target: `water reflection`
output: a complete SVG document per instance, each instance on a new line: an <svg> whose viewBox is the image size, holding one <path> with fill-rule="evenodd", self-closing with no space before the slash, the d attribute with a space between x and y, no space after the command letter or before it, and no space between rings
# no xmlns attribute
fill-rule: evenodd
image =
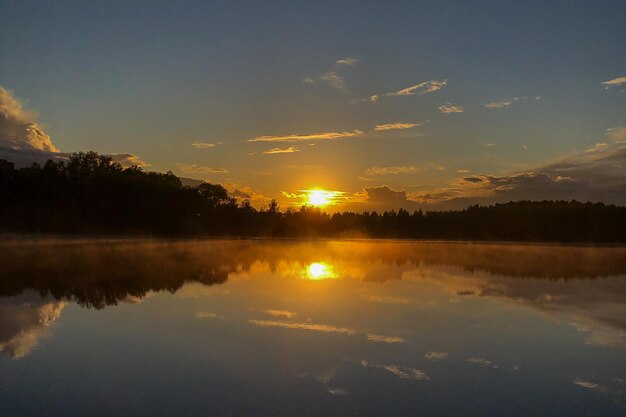
<svg viewBox="0 0 626 417"><path fill-rule="evenodd" d="M307 268L307 272L306 276L312 280L318 280L338 278L334 271L334 267L325 262L314 262L309 264Z"/></svg>
<svg viewBox="0 0 626 417"><path fill-rule="evenodd" d="M70 372L56 367L71 361L93 367L79 386L90 386L105 377L110 398L126 398L112 386L147 385L144 397L151 398L155 408L136 408L135 414L153 413L239 415L413 415L430 410L435 414L586 415L619 415L623 412L626 357L626 248L479 244L343 241L66 241L31 242L22 240L0 244L0 350L6 354L0 372L15 378L34 378L28 367L31 362L52 372ZM158 394L177 384L187 388L170 393L177 399L163 405ZM28 397L17 383L8 388L0 382L0 394ZM198 410L167 408L174 404L197 404ZM51 415L73 415L60 405ZM125 371L138 366L142 371L129 377ZM93 402L96 394L89 391L82 394ZM190 392L190 385L211 389ZM541 409L553 399L559 406ZM62 380L57 383L72 386L75 381ZM533 398L529 405L515 398ZM168 381L168 388L155 381Z"/></svg>

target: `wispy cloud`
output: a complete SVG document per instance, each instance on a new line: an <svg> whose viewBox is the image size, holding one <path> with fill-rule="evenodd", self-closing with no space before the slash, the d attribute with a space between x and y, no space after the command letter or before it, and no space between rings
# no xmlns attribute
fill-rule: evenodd
<svg viewBox="0 0 626 417"><path fill-rule="evenodd" d="M352 66L356 65L358 63L358 59L351 57L343 57L345 58L338 59L333 66L328 71L324 72L321 76L313 78L314 77L306 77L302 79L302 82L308 84L314 84L318 80L326 83L337 90L344 93L347 92L347 86L343 75L339 71L341 67Z"/></svg>
<svg viewBox="0 0 626 417"><path fill-rule="evenodd" d="M432 361L436 361L443 360L447 359L448 355L448 353L444 352L427 352L425 355L426 358Z"/></svg>
<svg viewBox="0 0 626 417"><path fill-rule="evenodd" d="M622 76L609 80L605 81L600 84L604 86L604 89L608 89L614 87L619 86L623 84L626 84L626 77Z"/></svg>
<svg viewBox="0 0 626 417"><path fill-rule="evenodd" d="M337 333L349 335L355 335L356 331L348 328L329 325L306 323L298 323L281 321L263 320L248 320L249 323L261 327L277 327L281 328L303 330L316 331L326 333Z"/></svg>
<svg viewBox="0 0 626 417"><path fill-rule="evenodd" d="M370 168L365 171L365 175L373 176L376 175L390 175L405 174L414 173L418 172L418 168L415 166L389 166L387 167L374 167Z"/></svg>
<svg viewBox="0 0 626 417"><path fill-rule="evenodd" d="M266 309L265 312L267 314L274 317L281 317L290 318L294 317L297 313L288 310L274 309Z"/></svg>
<svg viewBox="0 0 626 417"><path fill-rule="evenodd" d="M194 314L195 318L200 319L218 318L219 317L216 313L204 311L199 311Z"/></svg>
<svg viewBox="0 0 626 417"><path fill-rule="evenodd" d="M454 105L450 103L445 103L447 104L438 107L438 108L440 112L445 114L456 113L463 113L464 111L464 107L462 106Z"/></svg>
<svg viewBox="0 0 626 417"><path fill-rule="evenodd" d="M342 65L351 66L355 65L359 62L358 59L350 57L346 57L336 61L335 65Z"/></svg>
<svg viewBox="0 0 626 417"><path fill-rule="evenodd" d="M405 340L403 338L395 336L388 336L369 333L367 335L367 340L371 342L384 343L392 344L397 343L405 343Z"/></svg>
<svg viewBox="0 0 626 417"><path fill-rule="evenodd" d="M382 368L398 377L402 379L413 380L417 381L420 380L429 380L428 375L422 371L418 369L406 367L397 366L393 365L383 365Z"/></svg>
<svg viewBox="0 0 626 417"><path fill-rule="evenodd" d="M293 134L280 136L280 135L275 136L271 135L265 136L259 136L249 139L248 142L294 142L305 141L328 140L332 140L344 138L356 137L364 135L364 132L360 130L352 130L354 131L336 132L328 132L308 134Z"/></svg>
<svg viewBox="0 0 626 417"><path fill-rule="evenodd" d="M209 149L221 144L223 143L221 142L214 143L198 142L193 142L191 145L192 147L200 149Z"/></svg>
<svg viewBox="0 0 626 417"><path fill-rule="evenodd" d="M485 104L484 103L484 107L491 109L497 109L507 107L516 102L521 101L537 101L541 100L541 96L529 97L523 96L525 97L515 97L502 99L498 100Z"/></svg>
<svg viewBox="0 0 626 417"><path fill-rule="evenodd" d="M122 167L126 168L132 166L144 167L148 167L152 165L145 162L139 157L133 154L112 154L108 155L114 160L112 161L119 163Z"/></svg>
<svg viewBox="0 0 626 417"><path fill-rule="evenodd" d="M375 126L374 131L379 131L400 130L409 129L421 126L424 123L411 123L413 122L406 123L399 122L395 123L379 124Z"/></svg>
<svg viewBox="0 0 626 417"><path fill-rule="evenodd" d="M323 74L319 79L326 82L334 88L342 92L346 92L346 84L344 79L341 75L334 71L330 71Z"/></svg>
<svg viewBox="0 0 626 417"><path fill-rule="evenodd" d="M261 153L265 154L279 154L292 153L299 152L299 151L295 146L291 146L286 148L281 148L279 147L266 150Z"/></svg>
<svg viewBox="0 0 626 417"><path fill-rule="evenodd" d="M379 94L372 95L367 99L360 101L365 101L376 102L382 97L393 97L404 96L421 95L437 91L441 89L447 85L447 80L432 80L420 83L397 91Z"/></svg>
<svg viewBox="0 0 626 417"><path fill-rule="evenodd" d="M179 163L177 165L180 171L187 174L225 174L229 172L229 171L223 168L210 167L206 166L201 166L193 164L191 165Z"/></svg>

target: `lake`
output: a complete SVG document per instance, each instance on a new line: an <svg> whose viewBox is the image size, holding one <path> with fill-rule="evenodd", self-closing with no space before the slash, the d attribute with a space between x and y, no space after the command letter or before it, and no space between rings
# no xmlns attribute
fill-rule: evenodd
<svg viewBox="0 0 626 417"><path fill-rule="evenodd" d="M223 416L625 416L626 412L626 248L532 245L386 241L197 240L193 241L48 239L44 240L13 239L0 242L0 416L136 416L140 415Z"/></svg>

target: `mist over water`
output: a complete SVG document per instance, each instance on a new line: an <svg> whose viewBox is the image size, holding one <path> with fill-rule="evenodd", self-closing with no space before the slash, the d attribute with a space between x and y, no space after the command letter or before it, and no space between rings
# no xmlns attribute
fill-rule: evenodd
<svg viewBox="0 0 626 417"><path fill-rule="evenodd" d="M622 416L626 408L626 248L396 241L266 240L39 240L17 239L0 243L0 402L7 415L287 415L571 415Z"/></svg>

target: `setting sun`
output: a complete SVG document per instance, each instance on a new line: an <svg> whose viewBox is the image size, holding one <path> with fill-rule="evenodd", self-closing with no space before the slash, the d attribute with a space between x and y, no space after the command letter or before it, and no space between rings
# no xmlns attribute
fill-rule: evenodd
<svg viewBox="0 0 626 417"><path fill-rule="evenodd" d="M336 203L336 199L342 194L339 192L320 189L314 189L310 190L303 190L306 194L305 199L305 203L312 206L317 207L321 207L334 204Z"/></svg>

